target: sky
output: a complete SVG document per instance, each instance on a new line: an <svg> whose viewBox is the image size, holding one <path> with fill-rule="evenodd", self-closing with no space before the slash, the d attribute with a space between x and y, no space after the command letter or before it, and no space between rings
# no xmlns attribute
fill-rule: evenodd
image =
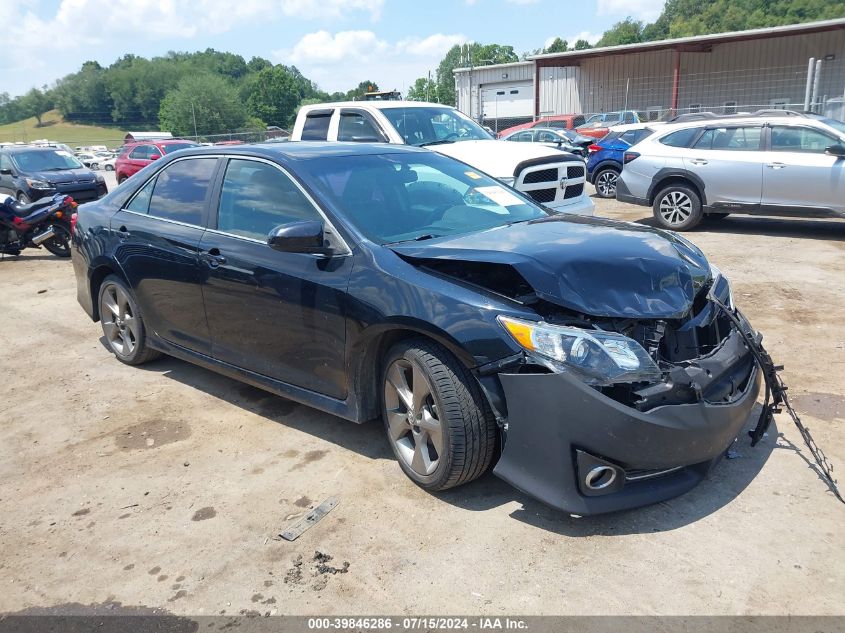
<svg viewBox="0 0 845 633"><path fill-rule="evenodd" d="M51 85L58 79L79 69L82 63L92 59L106 66L127 53L150 57L175 51L194 51L209 48L236 53L247 59L256 56L295 66L327 92L348 90L365 80L375 81L382 89L397 89L405 93L414 79L432 71L453 44L471 41L512 45L518 54L548 45L557 35L573 44L579 37L594 43L605 29L629 15L649 22L658 16L665 0L0 0L0 24L3 34L0 61L0 91L15 96L34 86Z"/></svg>

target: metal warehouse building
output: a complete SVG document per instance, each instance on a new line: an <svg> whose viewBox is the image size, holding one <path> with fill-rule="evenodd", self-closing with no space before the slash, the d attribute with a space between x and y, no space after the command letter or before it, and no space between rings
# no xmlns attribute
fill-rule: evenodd
<svg viewBox="0 0 845 633"><path fill-rule="evenodd" d="M670 111L678 112L713 111L726 113L767 108L803 109L808 97L817 111L840 104L845 96L845 18L813 23L533 56L519 63L455 69L457 108L497 128L551 114L588 113L634 110L653 120Z"/></svg>

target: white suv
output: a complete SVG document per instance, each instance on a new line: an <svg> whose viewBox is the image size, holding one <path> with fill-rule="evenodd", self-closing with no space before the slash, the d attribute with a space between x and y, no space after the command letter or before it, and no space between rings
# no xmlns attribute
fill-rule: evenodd
<svg viewBox="0 0 845 633"><path fill-rule="evenodd" d="M480 126L455 108L433 103L398 101L357 101L341 103L330 103L305 106L299 110L290 141L321 141L380 142L414 145L424 147L459 160L508 184L554 211L593 215L595 206L585 190L586 168L583 159L556 149L536 144L497 141Z"/></svg>
<svg viewBox="0 0 845 633"><path fill-rule="evenodd" d="M705 217L721 218L733 213L803 217L845 217L845 123L815 115L798 115L779 117L726 117L663 126L658 133L631 147L624 155L624 168L618 180L616 196L618 200L653 207L654 217L660 226L677 231L692 229Z"/></svg>

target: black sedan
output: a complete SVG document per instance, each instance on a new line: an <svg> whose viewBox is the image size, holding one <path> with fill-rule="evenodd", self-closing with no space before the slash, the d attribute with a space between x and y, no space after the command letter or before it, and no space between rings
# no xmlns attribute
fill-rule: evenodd
<svg viewBox="0 0 845 633"><path fill-rule="evenodd" d="M184 150L154 162L101 201L80 207L72 249L80 305L97 321L117 359L133 366L165 353L356 422L383 417L387 436L403 472L421 487L434 492L472 481L492 466L498 476L550 505L577 514L604 512L657 502L682 493L701 481L744 426L759 392L759 372L734 323L745 323L732 306L730 283L683 237L637 225L552 213L472 167L424 149L383 145L303 143Z"/></svg>

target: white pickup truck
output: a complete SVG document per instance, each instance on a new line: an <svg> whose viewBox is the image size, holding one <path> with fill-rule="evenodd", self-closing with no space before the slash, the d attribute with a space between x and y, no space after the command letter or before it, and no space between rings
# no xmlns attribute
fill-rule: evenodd
<svg viewBox="0 0 845 633"><path fill-rule="evenodd" d="M398 101L357 101L351 102L317 104L302 107L298 113L290 141L305 141L382 142L420 146L459 160L502 181L555 211L589 215L594 214L594 203L585 193L586 169L582 159L554 148L532 143L513 143L494 140L484 129L455 108L433 103Z"/></svg>

